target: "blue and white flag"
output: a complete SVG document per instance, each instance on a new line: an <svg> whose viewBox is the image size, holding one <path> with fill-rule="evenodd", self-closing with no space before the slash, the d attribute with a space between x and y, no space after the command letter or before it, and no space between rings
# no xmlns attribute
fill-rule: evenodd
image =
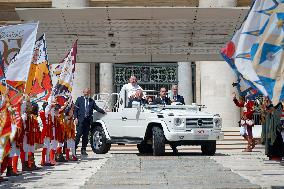
<svg viewBox="0 0 284 189"><path fill-rule="evenodd" d="M239 30L235 34L232 39L221 51L221 53L226 61L231 65L233 64L235 68L235 73L238 73L244 80L248 82L251 87L259 90L264 95L269 97L275 104L284 99L284 55L283 51L284 43L284 0L255 0L254 4L251 9L246 19Z"/></svg>

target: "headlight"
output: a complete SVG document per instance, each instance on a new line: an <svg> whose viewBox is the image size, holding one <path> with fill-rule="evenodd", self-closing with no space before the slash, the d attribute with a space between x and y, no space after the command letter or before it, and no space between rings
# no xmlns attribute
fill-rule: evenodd
<svg viewBox="0 0 284 189"><path fill-rule="evenodd" d="M215 127L221 127L222 125L222 119L218 117L219 118L214 118L214 123Z"/></svg>
<svg viewBox="0 0 284 189"><path fill-rule="evenodd" d="M175 118L174 121L175 126L180 126L182 123L182 119L178 118Z"/></svg>

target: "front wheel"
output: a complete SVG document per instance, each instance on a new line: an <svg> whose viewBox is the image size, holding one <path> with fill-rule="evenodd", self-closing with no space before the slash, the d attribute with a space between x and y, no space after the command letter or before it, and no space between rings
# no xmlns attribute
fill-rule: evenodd
<svg viewBox="0 0 284 189"><path fill-rule="evenodd" d="M90 140L91 146L92 149L94 153L99 154L105 154L110 150L111 144L107 142L107 139L104 131L102 127L100 126L96 126L91 132Z"/></svg>
<svg viewBox="0 0 284 189"><path fill-rule="evenodd" d="M161 156L165 154L165 139L163 131L160 127L153 127L152 130L152 135L153 143L152 141L153 155L156 156Z"/></svg>
<svg viewBox="0 0 284 189"><path fill-rule="evenodd" d="M207 155L212 156L215 154L216 150L216 141L209 141L201 145L201 150L203 155Z"/></svg>

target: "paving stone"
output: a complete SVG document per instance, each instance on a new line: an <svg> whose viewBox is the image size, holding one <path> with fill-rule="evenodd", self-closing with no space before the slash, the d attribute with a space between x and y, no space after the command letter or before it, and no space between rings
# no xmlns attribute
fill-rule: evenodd
<svg viewBox="0 0 284 189"><path fill-rule="evenodd" d="M161 157L147 156L139 156L135 154L114 154L102 168L94 174L86 184L81 188L90 188L94 187L99 189L118 188L128 189L129 188L260 188L258 185L250 183L249 180L243 178L229 169L224 167L208 157L202 156L165 156Z"/></svg>

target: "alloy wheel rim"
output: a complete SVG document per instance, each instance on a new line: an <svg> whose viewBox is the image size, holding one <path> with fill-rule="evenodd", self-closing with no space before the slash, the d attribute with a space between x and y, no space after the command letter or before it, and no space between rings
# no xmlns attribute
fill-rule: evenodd
<svg viewBox="0 0 284 189"><path fill-rule="evenodd" d="M93 147L97 150L101 147L103 142L102 141L102 133L98 131L95 131L93 135Z"/></svg>

